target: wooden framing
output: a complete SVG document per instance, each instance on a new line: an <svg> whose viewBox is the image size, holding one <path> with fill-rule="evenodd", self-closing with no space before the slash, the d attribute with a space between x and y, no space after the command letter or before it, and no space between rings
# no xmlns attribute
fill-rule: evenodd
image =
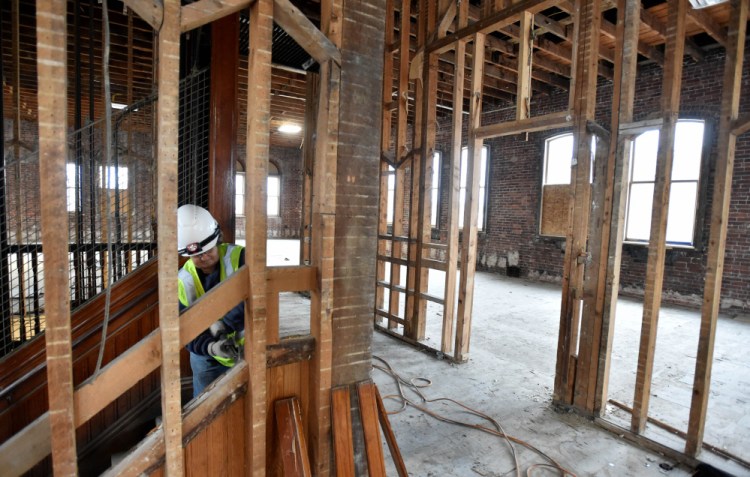
<svg viewBox="0 0 750 477"><path fill-rule="evenodd" d="M702 447L713 359L713 351L721 294L721 285L726 242L736 138L731 129L733 123L738 117L748 10L748 0L732 0L723 83L718 146L711 216L711 224L703 304L701 312L701 324L688 429L688 436L685 451L689 456L696 456Z"/></svg>
<svg viewBox="0 0 750 477"><path fill-rule="evenodd" d="M271 50L274 6L271 0L258 0L251 6L249 36L246 155L245 208L248 213L246 217L246 258L249 292L245 305L245 356L248 362L250 393L245 403L246 428L251 430L246 443L245 463L248 475L259 476L265 475L266 465L266 398L267 388L265 368L266 360L266 244L267 226L265 209L269 150L271 67Z"/></svg>
<svg viewBox="0 0 750 477"><path fill-rule="evenodd" d="M612 129L606 177L607 185L604 200L604 214L601 230L597 298L594 319L601 313L601 324L594 334L599 340L599 347L593 347L589 352L596 363L596 373L590 372L588 388L594 399L587 399L586 408L597 415L602 413L607 402L610 361L619 284L629 163L632 139L624 135L618 135L623 125L632 121L635 90L637 59L636 44L639 32L638 23L641 0L618 0L617 40L612 114L611 125ZM592 319L585 315L584 319ZM592 386L594 375L596 379Z"/></svg>
<svg viewBox="0 0 750 477"><path fill-rule="evenodd" d="M276 401L275 406L276 420L279 433L279 441L278 445L282 456L283 470L283 475L291 477L311 477L311 471L303 429L299 400L295 397Z"/></svg>
<svg viewBox="0 0 750 477"><path fill-rule="evenodd" d="M673 158L674 137L679 108L684 47L687 0L670 0L668 22L666 56L663 78L661 110L664 122L660 131L653 199L652 218L648 254L641 335L631 428L635 433L642 433L645 429L649 404L656 334L661 300L666 248L666 228Z"/></svg>
<svg viewBox="0 0 750 477"><path fill-rule="evenodd" d="M65 185L67 149L66 127L67 121L67 67L66 16L67 2L56 0L37 1L37 65L39 76L39 161L41 184L40 190L42 231L42 244L45 258L46 296L46 353L48 384L49 422L53 468L55 475L77 475L76 439L74 421L72 359L68 265L68 216L59 212L66 209Z"/></svg>

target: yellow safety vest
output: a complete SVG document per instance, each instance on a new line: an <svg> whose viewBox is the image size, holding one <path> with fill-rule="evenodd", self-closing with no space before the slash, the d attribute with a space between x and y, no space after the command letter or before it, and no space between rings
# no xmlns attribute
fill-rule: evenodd
<svg viewBox="0 0 750 477"><path fill-rule="evenodd" d="M206 293L200 280L197 269L192 260L188 260L183 266L178 275L178 297L181 304L186 307L190 306L199 298ZM239 267L239 262L241 253L244 247L237 245L223 243L218 245L220 282L232 275ZM229 367L234 366L235 362L233 359L213 356L220 364ZM238 339L235 339L239 346L244 345L244 335ZM231 337L234 338L234 332Z"/></svg>

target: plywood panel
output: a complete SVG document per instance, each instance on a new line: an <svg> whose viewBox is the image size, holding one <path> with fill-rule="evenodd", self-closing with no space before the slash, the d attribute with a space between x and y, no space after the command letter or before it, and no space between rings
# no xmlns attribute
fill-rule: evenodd
<svg viewBox="0 0 750 477"><path fill-rule="evenodd" d="M562 237L566 236L566 232L569 219L569 199L570 187L567 183L557 185L546 185L543 187L542 198L541 223L540 230L541 235Z"/></svg>

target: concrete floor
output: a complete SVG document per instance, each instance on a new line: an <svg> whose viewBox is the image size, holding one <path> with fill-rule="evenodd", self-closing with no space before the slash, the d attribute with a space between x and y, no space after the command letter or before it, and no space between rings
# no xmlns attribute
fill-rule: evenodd
<svg viewBox="0 0 750 477"><path fill-rule="evenodd" d="M372 353L386 360L406 381L423 377L432 383L421 391L430 399L450 397L498 420L507 433L534 446L579 476L691 476L690 470L661 455L643 450L577 414L555 411L551 405L559 324L560 287L481 272L477 273L469 363L455 365L381 333L374 332ZM509 447L503 439L469 428L441 422L419 410L408 407L390 418L409 473L414 476L473 476L490 477L516 475ZM717 329L716 348L705 441L746 460L750 460L750 348L747 344L750 333L750 315L722 315ZM664 307L660 314L650 412L650 416L684 431L687 426L700 316L696 310ZM609 397L631 407L639 339L642 304L635 300L623 299L618 302ZM310 302L296 294L284 294L281 300L282 334L305 332ZM440 307L428 307L427 345L438 349L441 323ZM487 424L450 404L439 402L426 405L433 411L461 421ZM735 475L750 475L749 469L704 451L702 459ZM383 397L397 392L393 377L375 368L372 375ZM548 461L517 444L515 446L523 476L530 466ZM646 435L679 450L685 444L649 423ZM610 404L605 419L629 428L629 415ZM430 292L441 297L442 276L438 271L430 276ZM555 471L541 467L532 468L532 476L561 475ZM386 408L397 411L401 406L394 400L386 398ZM397 475L392 466L387 475ZM408 396L416 401L420 399L412 393Z"/></svg>

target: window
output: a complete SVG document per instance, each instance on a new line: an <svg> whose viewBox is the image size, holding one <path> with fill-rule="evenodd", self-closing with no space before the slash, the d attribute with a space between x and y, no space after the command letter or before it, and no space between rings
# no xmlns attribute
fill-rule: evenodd
<svg viewBox="0 0 750 477"><path fill-rule="evenodd" d="M431 215L430 222L432 227L434 228L438 227L439 204L440 194L440 184L441 152L435 152L433 156L433 166L431 197Z"/></svg>
<svg viewBox="0 0 750 477"><path fill-rule="evenodd" d="M269 163L269 175L267 181L267 216L280 216L280 176L277 169L273 164ZM235 215L239 217L245 216L245 172L236 173L235 180ZM271 175L272 171L275 174Z"/></svg>
<svg viewBox="0 0 750 477"><path fill-rule="evenodd" d="M394 210L395 190L395 170L392 166L388 166L388 186L387 205L387 209L386 213L387 217L387 224L390 225L393 223Z"/></svg>
<svg viewBox="0 0 750 477"><path fill-rule="evenodd" d="M478 219L477 224L478 230L483 230L485 225L485 210L486 194L487 172L487 168L488 146L482 146L479 175ZM465 202L467 182L467 165L468 147L463 147L461 153L460 187L459 194L459 221L461 228L463 225L463 221L465 206Z"/></svg>
<svg viewBox="0 0 750 477"><path fill-rule="evenodd" d="M67 203L67 212L75 212L76 210L76 165L73 163L66 163L66 181Z"/></svg>
<svg viewBox="0 0 750 477"><path fill-rule="evenodd" d="M566 236L569 219L569 202L571 178L571 170L574 154L573 148L574 138L572 133L566 133L548 138L545 142L545 152L543 165L540 228L540 234L545 236L562 237ZM593 184L595 167L595 157L597 142L596 136L592 136L591 149L591 163L589 180Z"/></svg>
<svg viewBox="0 0 750 477"><path fill-rule="evenodd" d="M280 178L279 171L275 164L269 162L267 184L267 215L276 217L280 215Z"/></svg>
<svg viewBox="0 0 750 477"><path fill-rule="evenodd" d="M116 189L121 190L127 190L128 186L128 168L122 166L118 167L112 166L107 167L107 173L105 178L105 170L103 166L100 166L99 171L99 184L100 188L106 188L112 190Z"/></svg>
<svg viewBox="0 0 750 477"><path fill-rule="evenodd" d="M676 125L673 162L670 191L666 238L667 244L689 246L694 245L694 234L705 125L704 121L696 120L680 120ZM625 241L647 243L650 235L657 155L659 140L659 130L652 130L641 134L634 139L631 156L625 235Z"/></svg>
<svg viewBox="0 0 750 477"><path fill-rule="evenodd" d="M245 216L245 172L241 172L236 174L235 179L235 216Z"/></svg>

